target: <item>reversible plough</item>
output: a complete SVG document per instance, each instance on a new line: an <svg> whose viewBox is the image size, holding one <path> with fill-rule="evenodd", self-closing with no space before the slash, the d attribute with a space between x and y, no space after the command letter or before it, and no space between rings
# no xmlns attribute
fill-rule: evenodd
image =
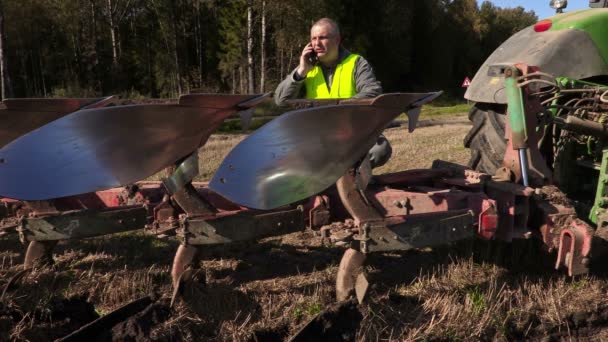
<svg viewBox="0 0 608 342"><path fill-rule="evenodd" d="M327 100L293 100L294 110L280 116L251 134L231 151L208 184L192 182L198 171L198 150L225 119L240 111L249 111L268 96L264 95L183 95L177 104L112 106L112 99L6 100L0 119L15 121L0 131L0 205L0 235L18 234L22 242L28 245L24 263L26 269L52 261L52 251L57 242L141 229L159 236L176 236L180 242L171 270L175 297L196 271L198 251L205 246L250 240L310 229L318 230L325 240L346 248L336 279L337 300L343 301L354 294L362 302L369 285L362 268L368 253L404 250L445 244L476 237L509 242L517 238L539 237L550 250L557 251L556 268L565 267L570 275L588 272L593 228L578 218L574 207L552 183L552 173L540 152L538 144L544 123L531 114L544 113L535 80L541 77L529 67L520 65L502 69L509 103L506 137L509 141L502 168L494 175L486 175L449 162L436 161L429 170L410 170L373 177L367 152L383 129L401 113L408 113L409 130L414 131L421 106L441 93L390 93L371 99ZM167 168L169 176L161 182L139 181ZM14 118L38 118L19 121Z"/></svg>

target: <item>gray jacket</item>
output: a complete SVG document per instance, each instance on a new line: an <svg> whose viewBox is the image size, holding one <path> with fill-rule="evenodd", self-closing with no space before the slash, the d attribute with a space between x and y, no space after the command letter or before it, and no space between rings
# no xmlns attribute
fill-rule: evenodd
<svg viewBox="0 0 608 342"><path fill-rule="evenodd" d="M355 62L354 76L357 94L352 98L363 98L376 97L382 93L382 88L380 83L376 78L370 64L361 56ZM299 77L296 72L297 66L278 86L274 94L274 100L277 105L283 105L286 100L305 97L304 81L304 77ZM335 66L330 68L326 68L321 66L329 91L335 70ZM351 52L341 47L339 51L338 64L347 57Z"/></svg>

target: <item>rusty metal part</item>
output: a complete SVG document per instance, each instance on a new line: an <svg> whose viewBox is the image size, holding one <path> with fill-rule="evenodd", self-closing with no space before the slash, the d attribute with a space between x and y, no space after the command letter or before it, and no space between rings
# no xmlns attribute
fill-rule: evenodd
<svg viewBox="0 0 608 342"><path fill-rule="evenodd" d="M444 245L453 242L473 238L476 232L475 226L477 222L477 218L472 210L464 209L430 214L414 215L409 215L403 223L389 224L371 225L367 234L367 251L371 252L405 250L416 248L429 247L440 245Z"/></svg>
<svg viewBox="0 0 608 342"><path fill-rule="evenodd" d="M457 190L432 188L429 187L423 192L406 191L392 188L374 188L366 191L366 198L386 217L441 212L452 210L470 208L478 215L481 211L481 207L484 201L489 201L486 195L480 192L470 192ZM422 189L422 187L416 187L416 189Z"/></svg>
<svg viewBox="0 0 608 342"><path fill-rule="evenodd" d="M446 191L426 193L416 193L399 190L382 190L375 192L371 190L367 193L363 193L357 188L356 175L351 171L339 179L336 185L343 204L359 226L359 234L354 235L353 239L358 241L359 250L364 253L376 251L404 250L447 243L473 237L475 232L474 226L479 224L478 217L482 210L484 201L487 208L495 205L486 196L480 193L454 192Z"/></svg>
<svg viewBox="0 0 608 342"><path fill-rule="evenodd" d="M497 209L495 201L483 201L481 209L479 214L479 218L477 234L481 237L487 239L491 239L493 238L498 226L498 216Z"/></svg>
<svg viewBox="0 0 608 342"><path fill-rule="evenodd" d="M562 267L566 267L569 276L578 275L588 273L589 269L589 261L594 230L591 227L579 219L574 219L569 226L563 229L560 234L558 251L558 255L555 268L559 269Z"/></svg>
<svg viewBox="0 0 608 342"><path fill-rule="evenodd" d="M370 284L365 274L365 272L362 272L358 274L358 275L355 282L355 292L357 299L358 303L361 304L363 303L367 295Z"/></svg>
<svg viewBox="0 0 608 342"><path fill-rule="evenodd" d="M361 272L366 258L365 254L355 249L349 248L345 252L341 260L336 278L336 297L338 301L343 301L348 299L354 291L357 278Z"/></svg>
<svg viewBox="0 0 608 342"><path fill-rule="evenodd" d="M554 186L547 186L538 189L532 198L532 203L533 208L530 223L531 226L539 227L542 240L548 251L553 251L559 247L561 232L564 227L568 227L572 221L576 219L576 213L573 205L563 192Z"/></svg>
<svg viewBox="0 0 608 342"><path fill-rule="evenodd" d="M66 212L59 214L23 218L23 232L25 240L30 241L52 241L74 239L78 239L103 235L139 229L143 229L147 221L147 209L141 206L135 207L122 207L104 210L86 210Z"/></svg>
<svg viewBox="0 0 608 342"><path fill-rule="evenodd" d="M178 232L178 236L188 245L204 245L225 244L240 241L244 241L287 234L305 229L305 217L302 206L298 208L265 213L246 211L227 213L213 217L206 217L203 219L191 218L183 216L181 220L181 231Z"/></svg>
<svg viewBox="0 0 608 342"><path fill-rule="evenodd" d="M151 296L147 296L131 302L95 320L83 326L77 330L55 341L58 342L67 342L76 341L95 340L101 332L109 331L112 327L134 315L142 311L156 301Z"/></svg>
<svg viewBox="0 0 608 342"><path fill-rule="evenodd" d="M41 265L52 265L54 262L52 255L53 250L57 243L57 241L30 241L27 249L24 261L24 268L26 269Z"/></svg>
<svg viewBox="0 0 608 342"><path fill-rule="evenodd" d="M365 155L375 142L378 135L394 117L437 96L438 92L421 94L385 94L363 104L346 104L315 107L289 112L273 120L256 131L236 146L223 161L209 185L211 189L234 202L247 207L267 210L294 203L312 196L331 186L341 175Z"/></svg>
<svg viewBox="0 0 608 342"><path fill-rule="evenodd" d="M565 267L570 276L587 273L589 269L589 260L591 252L594 230L584 222L576 218L576 213L573 205L564 193L554 186L544 186L535 190L508 182L497 182L491 181L486 184L486 190L489 196L497 201L499 218L498 226L493 238L504 241L510 241L514 238L527 238L534 236L540 237L548 251L557 250L557 258L555 268Z"/></svg>
<svg viewBox="0 0 608 342"><path fill-rule="evenodd" d="M308 211L309 213L308 224L308 228L315 230L321 229L319 228L330 223L331 217L330 209L329 204L329 197L322 195L314 196L314 200L312 208Z"/></svg>
<svg viewBox="0 0 608 342"><path fill-rule="evenodd" d="M359 227L358 233L351 236L357 242L350 245L357 248L348 248L342 258L336 279L336 297L338 301L347 300L354 289L360 304L365 297L369 283L362 273L362 269L366 253L370 252L369 247L369 234L372 229L371 222L376 225L375 229L379 229L384 228L383 216L370 202L366 197L364 192L359 187L357 180L360 175L353 169L349 169L336 183L336 188L344 206L354 220L354 224Z"/></svg>
<svg viewBox="0 0 608 342"><path fill-rule="evenodd" d="M249 102L260 97L259 95L185 95L180 98L179 104L153 105L132 105L80 110L50 123L16 140L0 149L0 196L25 200L37 200L68 196L129 184L147 177L195 151L224 120L239 109L239 104Z"/></svg>
<svg viewBox="0 0 608 342"><path fill-rule="evenodd" d="M528 222L530 214L530 198L534 193L534 189L510 182L502 182L490 181L485 184L485 191L488 197L496 201L498 220L498 225L493 237L498 240L509 242L514 238L521 237L528 232Z"/></svg>
<svg viewBox="0 0 608 342"><path fill-rule="evenodd" d="M492 178L490 175L472 170L464 166L441 160L435 160L433 162L431 170L421 170L424 171L430 171L448 173L442 178L434 180L435 186L463 189L470 192L482 192L482 187L484 183Z"/></svg>
<svg viewBox="0 0 608 342"><path fill-rule="evenodd" d="M329 225L321 227L320 232L322 239L322 243L325 245L333 245L341 247L348 247L354 239L353 240L354 234L358 233L359 229L354 227L354 221L350 220L353 225L349 225L347 220L344 225L342 222L335 222Z"/></svg>
<svg viewBox="0 0 608 342"><path fill-rule="evenodd" d="M2 102L7 108L0 111L0 148L19 137L29 132L70 113L78 110L84 107L101 107L111 103L114 97L107 97L105 98L93 98L39 99L7 99Z"/></svg>
<svg viewBox="0 0 608 342"><path fill-rule="evenodd" d="M191 280L197 279L199 283L205 283L206 280L203 271L197 267L193 266L189 266L178 275L176 280L173 281L175 285L174 285L169 306L171 308L174 306L177 300L180 295L184 295L185 288L193 281ZM202 282L201 279L201 275L202 277Z"/></svg>
<svg viewBox="0 0 608 342"><path fill-rule="evenodd" d="M164 235L170 233L174 233L179 227L178 211L172 204L167 195L167 198L153 208L153 223L149 226L146 227L148 233L156 235Z"/></svg>
<svg viewBox="0 0 608 342"><path fill-rule="evenodd" d="M357 188L356 173L351 169L336 181L336 186L343 205L357 224L370 221L380 221L383 219L383 215L366 199L364 194Z"/></svg>
<svg viewBox="0 0 608 342"><path fill-rule="evenodd" d="M171 273L173 289L174 289L172 297L171 306L173 305L176 298L180 291L181 291L183 282L189 278L193 269L197 269L199 260L200 247L191 245L181 244L178 248L174 257Z"/></svg>
<svg viewBox="0 0 608 342"><path fill-rule="evenodd" d="M118 195L118 205L125 205L129 206L136 205L142 205L146 204L148 200L139 190L139 186L136 184L132 184L124 187L123 191ZM99 196L99 192L95 194Z"/></svg>
<svg viewBox="0 0 608 342"><path fill-rule="evenodd" d="M173 194L172 198L179 206L184 212L191 216L203 215L207 215L215 213L217 211L207 200L200 196L196 190L190 182L182 187L179 191Z"/></svg>
<svg viewBox="0 0 608 342"><path fill-rule="evenodd" d="M60 211L58 210L54 201L26 201L25 203L31 211L30 215L35 215L39 216L46 215L54 215L59 214Z"/></svg>
<svg viewBox="0 0 608 342"><path fill-rule="evenodd" d="M6 235L10 235L17 232L19 225L20 220L19 217L24 215L23 213L19 213L21 208L23 204L22 202L3 199L0 199L0 237Z"/></svg>

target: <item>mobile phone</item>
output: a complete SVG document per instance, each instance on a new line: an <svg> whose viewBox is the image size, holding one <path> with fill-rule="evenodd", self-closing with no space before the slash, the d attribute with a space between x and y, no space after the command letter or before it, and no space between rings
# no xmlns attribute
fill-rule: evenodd
<svg viewBox="0 0 608 342"><path fill-rule="evenodd" d="M307 55L308 61L311 65L315 66L318 62L318 57L316 52L314 51L313 51Z"/></svg>

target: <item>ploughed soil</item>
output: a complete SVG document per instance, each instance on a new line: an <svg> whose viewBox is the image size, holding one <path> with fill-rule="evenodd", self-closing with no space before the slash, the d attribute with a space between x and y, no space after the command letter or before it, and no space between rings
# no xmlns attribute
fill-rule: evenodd
<svg viewBox="0 0 608 342"><path fill-rule="evenodd" d="M372 255L367 262L366 273L372 285L365 303L359 306L355 301L334 303L334 279L343 250L335 247L324 247L315 232L305 231L254 243L207 248L203 252L199 271L172 308L169 304L171 295L170 264L178 242L134 233L61 244L56 248L56 264L52 267L41 267L27 274L6 292L0 307L0 340L44 341L63 337L82 326L132 301L150 296L151 302L134 315L124 317L116 324L90 332L95 340L217 340L282 341L300 332L298 341L317 340L506 340L538 339L547 341L564 339L597 340L608 338L608 281L599 274L572 279L551 269L551 254L545 254L530 240L511 245L492 245L479 241L471 241L441 248ZM4 287L9 279L20 270L22 248L15 240L1 240L2 262L0 286Z"/></svg>
<svg viewBox="0 0 608 342"><path fill-rule="evenodd" d="M55 248L55 263L21 274L24 249L15 236L0 237L0 291L7 289L0 299L0 341L18 340L45 341L62 338L101 317L97 327L74 336L72 340L125 341L163 340L282 341L294 337L295 341L412 340L446 341L513 340L608 340L608 280L601 269L587 276L572 278L552 269L555 256L545 252L532 240L506 244L469 241L439 248L374 254L368 258L365 270L371 285L366 301L360 305L355 301L336 303L334 297L335 277L343 248L324 246L317 232L305 231L254 242L203 248L198 270L171 308L170 266L179 242L172 238L161 239L137 232L77 241L62 242ZM462 146L462 139L469 127L463 115L454 118L437 120L408 135L403 128L389 129L386 134L393 144L393 160L375 173L428 167L435 158L466 164L468 153ZM228 150L242 139L242 134L214 135L201 152L207 176ZM112 312L122 307L123 316Z"/></svg>

